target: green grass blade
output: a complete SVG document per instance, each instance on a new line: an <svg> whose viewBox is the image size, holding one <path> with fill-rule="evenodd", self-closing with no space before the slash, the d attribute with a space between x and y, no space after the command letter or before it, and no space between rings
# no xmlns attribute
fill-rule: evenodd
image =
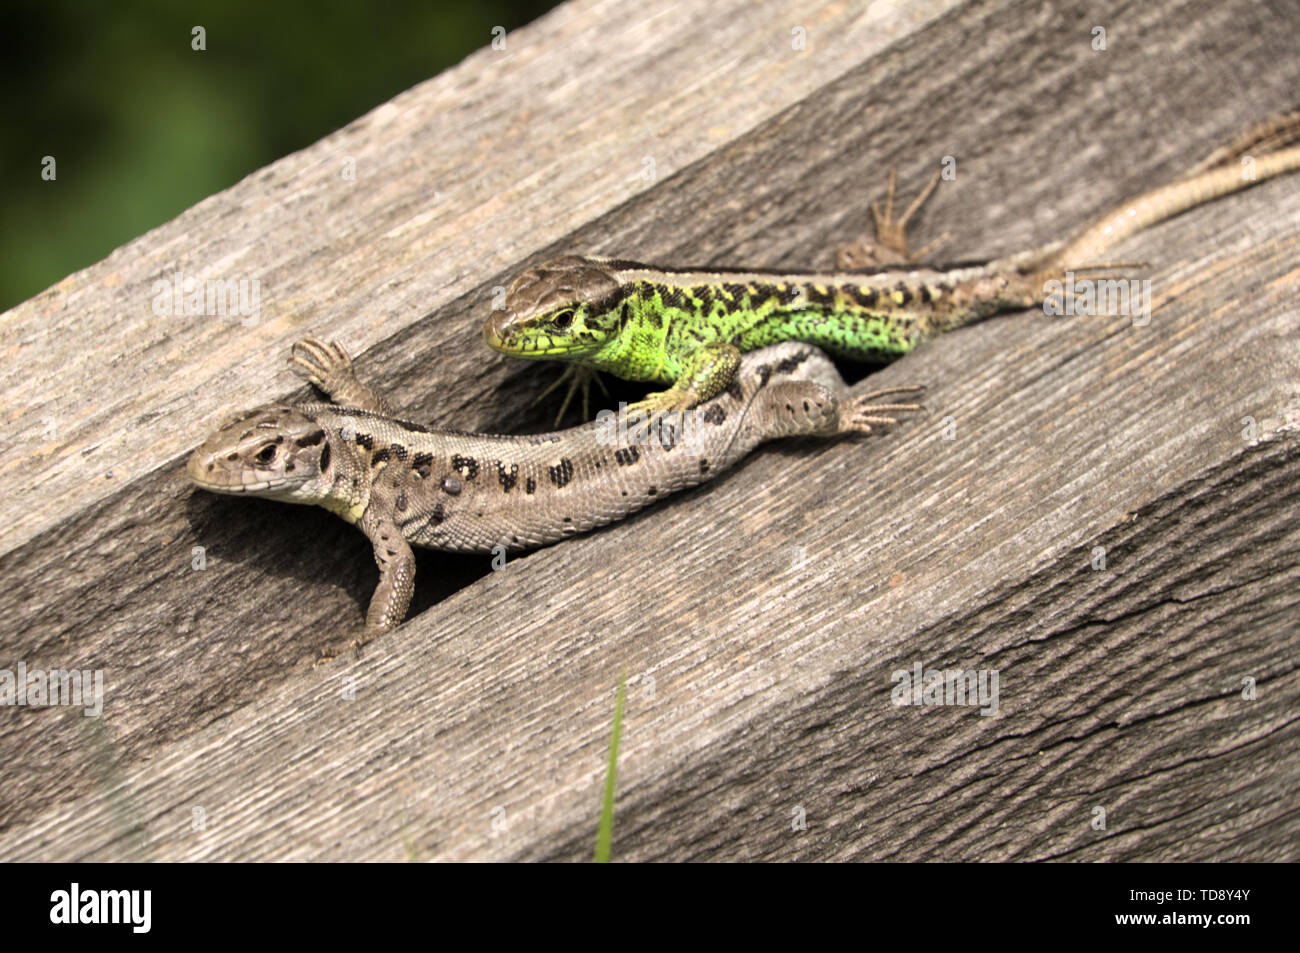
<svg viewBox="0 0 1300 953"><path fill-rule="evenodd" d="M620 678L616 698L616 702L609 753L609 757L595 851L595 863L609 863L611 848L618 754L625 700L625 681Z"/></svg>

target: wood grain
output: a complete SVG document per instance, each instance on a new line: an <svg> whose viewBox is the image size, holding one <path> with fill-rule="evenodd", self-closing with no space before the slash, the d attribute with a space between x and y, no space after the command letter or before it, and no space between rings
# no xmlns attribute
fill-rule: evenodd
<svg viewBox="0 0 1300 953"><path fill-rule="evenodd" d="M889 165L914 189L945 155L959 164L922 215L918 241L951 231L940 258L991 257L1055 238L1126 195L1173 175L1249 122L1290 104L1299 80L1293 3L1040 4L1012 1L931 6L879 5L570 4L521 32L506 61L484 51L303 152L270 167L3 316L9 431L0 660L105 669L106 715L9 708L0 719L0 857L32 859L584 859L591 855L615 682L630 678L613 851L617 859L1296 859L1300 626L1300 385L1300 183L1280 179L1175 219L1116 250L1152 263L1152 322L1017 314L941 338L861 384L927 383L931 417L878 440L779 444L712 486L671 499L618 526L489 568L484 560L422 555L415 617L361 660L310 668L315 651L358 626L375 575L363 537L321 511L199 495L184 484L178 465L221 412L297 394L281 366L290 340L308 331L365 349L357 368L418 419L467 427L537 428L544 410L520 411L553 373L489 355L475 333L495 287L540 256L579 249L675 263L827 266L836 244L858 235ZM245 266L268 290L256 328L209 318L162 322L148 310L150 281L177 268L237 277ZM997 669L1001 712L891 705L892 673L914 665ZM343 187L335 163L347 154L371 177ZM788 39L792 23L808 23L809 50L797 59ZM638 179L644 155L656 158L657 181ZM1107 28L1107 51L1089 46L1095 25ZM207 569L191 570L193 546L206 547ZM57 441L31 436L53 417Z"/></svg>

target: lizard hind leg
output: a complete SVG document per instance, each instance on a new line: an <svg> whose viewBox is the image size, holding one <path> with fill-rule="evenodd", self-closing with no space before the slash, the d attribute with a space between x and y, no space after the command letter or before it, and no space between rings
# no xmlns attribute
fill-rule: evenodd
<svg viewBox="0 0 1300 953"><path fill-rule="evenodd" d="M839 428L841 432L874 433L877 428L889 428L900 423L894 414L926 412L922 404L911 402L882 402L882 398L903 395L921 396L925 389L922 385L906 385L883 389L860 395L846 395L840 402Z"/></svg>
<svg viewBox="0 0 1300 953"><path fill-rule="evenodd" d="M857 271L884 266L910 264L919 260L927 253L942 244L950 235L946 233L916 251L912 250L907 239L907 224L928 199L938 185L941 175L937 172L902 214L895 220L893 210L896 179L896 171L891 168L883 208L877 200L870 205L876 240L860 239L842 246L837 252L836 263L838 269L844 271Z"/></svg>

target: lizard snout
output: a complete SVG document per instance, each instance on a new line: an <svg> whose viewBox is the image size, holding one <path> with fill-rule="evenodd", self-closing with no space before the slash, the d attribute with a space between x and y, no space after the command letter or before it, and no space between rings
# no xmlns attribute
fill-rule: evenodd
<svg viewBox="0 0 1300 953"><path fill-rule="evenodd" d="M211 460L202 447L193 452L187 462L186 469L187 476L194 482L202 484L206 477L206 471Z"/></svg>
<svg viewBox="0 0 1300 953"><path fill-rule="evenodd" d="M510 325L514 322L515 316L514 312L508 309L497 309L492 311L491 316L484 325L483 334L485 341L491 347L500 351L503 347Z"/></svg>

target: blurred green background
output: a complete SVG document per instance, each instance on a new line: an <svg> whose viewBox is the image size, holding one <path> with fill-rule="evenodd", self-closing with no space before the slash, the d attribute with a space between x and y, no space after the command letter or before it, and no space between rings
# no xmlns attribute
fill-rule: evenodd
<svg viewBox="0 0 1300 953"><path fill-rule="evenodd" d="M65 2L2 5L0 34L8 43L0 64L6 96L0 203L0 309L9 308L279 157L306 146L490 42L494 26L516 29L556 5L555 0L400 0L365 6L336 3L146 0L119 3ZM206 52L191 50L191 29L197 25L206 28ZM55 157L57 179L42 180L42 158Z"/></svg>

